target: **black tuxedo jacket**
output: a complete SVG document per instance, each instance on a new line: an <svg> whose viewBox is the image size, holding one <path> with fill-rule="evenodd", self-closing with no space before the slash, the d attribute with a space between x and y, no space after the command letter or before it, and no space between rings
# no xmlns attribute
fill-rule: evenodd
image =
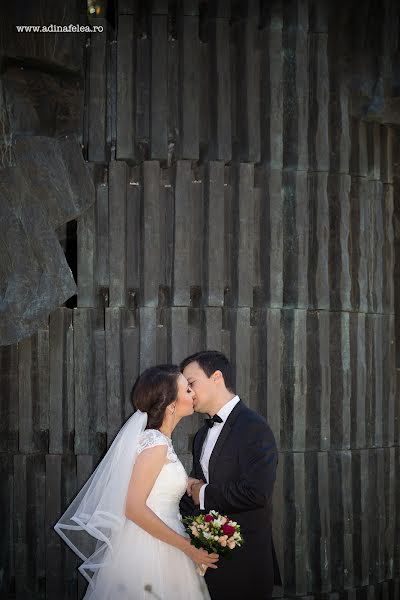
<svg viewBox="0 0 400 600"><path fill-rule="evenodd" d="M239 523L245 542L242 548L233 551L230 559L220 557L217 570L207 569L206 580L212 600L263 600L271 597L273 586L281 583L272 540L272 494L276 476L277 450L274 436L265 419L239 401L232 411L224 424L211 455L209 463L209 482L205 490L204 504L206 512L213 509L227 515L231 519ZM193 468L190 476L206 480L200 464L202 449L208 429L206 424L196 434L193 444ZM180 508L183 516L198 514L199 510L186 494L182 498Z"/></svg>

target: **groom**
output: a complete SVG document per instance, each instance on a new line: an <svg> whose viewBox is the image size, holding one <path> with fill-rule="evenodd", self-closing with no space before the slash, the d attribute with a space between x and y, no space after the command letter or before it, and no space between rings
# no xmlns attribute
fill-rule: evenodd
<svg viewBox="0 0 400 600"><path fill-rule="evenodd" d="M187 494L183 496L180 507L183 516L192 515L199 511L215 510L238 522L245 542L242 548L234 549L230 559L220 558L217 570L208 569L205 576L212 600L269 600L272 595L273 585L281 583L272 540L272 494L276 474L277 450L273 434L265 420L247 407L234 391L232 366L222 353L215 351L203 351L186 358L180 366L193 391L194 408L196 412L207 413L210 417L195 436L193 444L193 466L191 477L195 478Z"/></svg>

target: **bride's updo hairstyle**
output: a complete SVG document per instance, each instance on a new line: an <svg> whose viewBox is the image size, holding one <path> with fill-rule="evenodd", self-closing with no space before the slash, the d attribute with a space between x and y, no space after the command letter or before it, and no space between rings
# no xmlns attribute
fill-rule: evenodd
<svg viewBox="0 0 400 600"><path fill-rule="evenodd" d="M162 425L166 408L177 399L178 387L177 381L181 373L179 367L175 365L158 365L149 368L140 375L135 384L132 391L132 402L135 408L148 414L148 419L146 429L159 429Z"/></svg>

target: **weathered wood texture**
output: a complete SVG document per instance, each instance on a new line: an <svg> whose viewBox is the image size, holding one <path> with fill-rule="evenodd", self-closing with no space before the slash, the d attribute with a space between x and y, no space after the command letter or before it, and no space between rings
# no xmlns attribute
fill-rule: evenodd
<svg viewBox="0 0 400 600"><path fill-rule="evenodd" d="M157 362L177 362L196 350L211 348L224 351L235 365L237 390L247 404L268 419L281 451L274 500L274 537L284 585L276 595L321 600L400 600L400 202L400 147L396 113L395 60L399 10L388 0L380 13L370 1L358 12L357 3L295 0L277 2L141 2L119 1L115 30L102 19L106 32L87 43L83 143L97 200L77 218L77 309L58 307L33 335L15 346L0 346L0 502L4 525L0 548L0 599L79 600L85 587L76 570L76 560L51 529L66 505L91 472L132 409L129 397L132 385L140 371ZM190 469L190 446L201 417L179 424L174 443L185 466ZM367 47L369 27L382 33L374 62ZM28 80L13 73L8 86ZM54 62L65 66L65 57L54 52ZM71 69L76 68L77 48L71 55ZM355 75L362 68L365 85ZM362 114L362 94L368 106Z"/></svg>

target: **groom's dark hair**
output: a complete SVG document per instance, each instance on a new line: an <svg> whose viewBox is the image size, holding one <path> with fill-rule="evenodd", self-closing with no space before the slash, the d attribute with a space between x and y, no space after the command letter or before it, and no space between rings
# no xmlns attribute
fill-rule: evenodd
<svg viewBox="0 0 400 600"><path fill-rule="evenodd" d="M181 362L180 368L183 373L184 368L191 363L196 362L209 378L217 370L221 371L223 376L226 388L231 392L234 393L234 374L232 366L227 357L221 352L210 350L198 352L188 357Z"/></svg>

